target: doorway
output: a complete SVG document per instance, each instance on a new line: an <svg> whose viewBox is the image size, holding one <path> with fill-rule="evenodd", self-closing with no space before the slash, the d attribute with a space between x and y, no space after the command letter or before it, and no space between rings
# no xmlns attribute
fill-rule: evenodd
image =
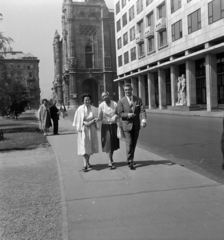
<svg viewBox="0 0 224 240"><path fill-rule="evenodd" d="M83 93L89 93L91 95L92 99L92 105L96 107L98 107L98 86L95 80L91 78L92 79L86 79L83 84Z"/></svg>

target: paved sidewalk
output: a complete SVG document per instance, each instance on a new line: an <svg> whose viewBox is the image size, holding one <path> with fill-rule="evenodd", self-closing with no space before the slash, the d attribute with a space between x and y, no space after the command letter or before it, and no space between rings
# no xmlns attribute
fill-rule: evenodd
<svg viewBox="0 0 224 240"><path fill-rule="evenodd" d="M168 160L139 148L136 149L136 159L137 165L136 170L132 171L127 167L125 160L125 143L121 141L119 150L115 152L114 160L116 161L117 170L108 170L106 155L101 152L92 156L90 161L93 166L92 170L86 173L81 172L83 164L81 156L77 156L77 134L70 134L74 132L71 121L67 119L61 119L59 123L59 131L60 135L47 137L56 154L58 161L61 184L64 186L63 191L65 201L64 216L64 232L68 231L68 240L153 240L151 239L175 240L194 239L223 240L224 232L224 210L223 206L224 198L224 186L216 182L172 162L172 159Z"/></svg>

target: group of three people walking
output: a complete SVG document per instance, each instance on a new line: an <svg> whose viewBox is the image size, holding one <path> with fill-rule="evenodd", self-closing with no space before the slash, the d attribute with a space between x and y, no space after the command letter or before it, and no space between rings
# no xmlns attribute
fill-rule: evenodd
<svg viewBox="0 0 224 240"><path fill-rule="evenodd" d="M82 96L83 105L80 106L77 110L74 117L73 125L76 129L78 133L78 155L82 155L84 164L83 171L87 171L92 167L90 163L90 156L95 153L99 152L97 132L97 128L99 128L99 124L101 121L101 135L102 151L107 153L109 162L108 166L112 169L115 169L113 158L113 154L115 150L119 149L119 140L117 136L117 125L121 124L124 133L126 145L126 153L127 163L132 171L134 168L134 154L141 126L146 128L146 113L141 98L132 95L132 88L131 84L127 83L124 86L125 97L121 98L117 103L111 100L108 92L103 92L102 95L103 102L100 104L98 109L91 105L91 95L87 93Z"/></svg>

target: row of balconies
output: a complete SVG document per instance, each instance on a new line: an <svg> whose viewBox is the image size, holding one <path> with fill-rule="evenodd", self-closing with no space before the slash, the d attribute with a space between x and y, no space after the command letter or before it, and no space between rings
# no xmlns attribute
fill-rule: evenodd
<svg viewBox="0 0 224 240"><path fill-rule="evenodd" d="M157 32L161 32L165 30L166 30L166 19L164 18L160 18L160 19L156 21L155 27L153 26L149 26L145 29L144 34L143 36L143 33L140 33L136 34L136 43L139 44L143 42L144 42L144 37L149 39L154 37L154 31Z"/></svg>

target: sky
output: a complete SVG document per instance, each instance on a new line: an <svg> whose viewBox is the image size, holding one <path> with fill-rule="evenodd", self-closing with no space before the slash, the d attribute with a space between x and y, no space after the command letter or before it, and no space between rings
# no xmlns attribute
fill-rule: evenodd
<svg viewBox="0 0 224 240"><path fill-rule="evenodd" d="M51 89L53 86L54 74L53 51L53 40L56 29L61 36L62 34L61 26L62 4L63 0L0 0L0 12L3 16L3 19L0 23L0 30L4 35L6 37L10 37L15 41L12 44L13 51L21 51L26 54L31 53L40 60L39 67L39 74L41 93L41 98L51 98L52 93ZM106 3L109 9L113 9L113 0L105 0Z"/></svg>

